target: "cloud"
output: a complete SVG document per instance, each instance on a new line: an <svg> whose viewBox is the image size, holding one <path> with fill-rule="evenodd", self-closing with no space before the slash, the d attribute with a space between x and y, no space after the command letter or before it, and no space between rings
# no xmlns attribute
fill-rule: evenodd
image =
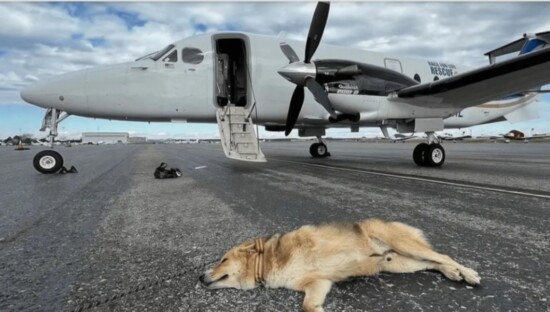
<svg viewBox="0 0 550 312"><path fill-rule="evenodd" d="M118 2L24 3L0 3L0 104L20 104L19 90L30 83L63 73L101 65L124 62L161 49L167 44L195 34L216 31L237 30L275 36L282 32L290 39L305 39L315 6L315 2L237 2L164 3L160 2ZM419 2L409 3L381 2L338 2L332 4L323 44L352 47L398 55L450 62L475 67L486 64L487 60L483 53L518 38L524 33L550 30L550 3L493 3L451 3Z"/></svg>
<svg viewBox="0 0 550 312"><path fill-rule="evenodd" d="M14 2L0 4L0 31L0 38L3 49L24 49L31 48L36 41L54 45L62 44L68 40L72 32L78 31L79 23L78 19L72 17L63 10L43 3L19 3Z"/></svg>
<svg viewBox="0 0 550 312"><path fill-rule="evenodd" d="M65 72L93 66L128 61L150 52L158 50L167 44L194 34L222 30L239 30L275 36L283 31L290 39L305 39L315 4L311 2L303 3L284 2L280 3L217 2L213 3L152 3L0 3L0 44L0 63L3 73L8 71L23 77L29 74L41 79ZM354 47L394 54L435 60L450 61L468 66L478 66L486 63L484 52L518 38L523 33L550 29L550 24L545 21L550 12L550 5L545 3L364 3L333 3L323 41L327 44ZM2 89L17 89L21 87L20 80L14 76L14 81L4 80Z"/></svg>

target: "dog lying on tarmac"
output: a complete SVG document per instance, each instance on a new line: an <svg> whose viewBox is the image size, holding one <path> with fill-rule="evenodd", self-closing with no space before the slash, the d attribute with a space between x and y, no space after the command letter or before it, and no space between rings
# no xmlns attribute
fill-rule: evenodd
<svg viewBox="0 0 550 312"><path fill-rule="evenodd" d="M220 263L200 276L200 280L208 289L228 288L251 289L261 284L273 288L283 287L298 291L305 292L304 311L324 311L322 306L333 283L355 276L372 276L379 272L408 273L424 270L438 270L448 278L455 281L465 280L469 284L475 285L480 283L480 278L477 272L458 263L448 256L435 252L419 229L397 222L386 222L374 219L369 219L355 224L331 224L316 226L307 225L284 235L279 234L245 242L228 251L223 257Z"/></svg>

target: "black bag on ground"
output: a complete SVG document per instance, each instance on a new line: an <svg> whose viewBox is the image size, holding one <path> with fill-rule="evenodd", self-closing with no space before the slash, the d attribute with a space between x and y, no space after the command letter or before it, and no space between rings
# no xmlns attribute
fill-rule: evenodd
<svg viewBox="0 0 550 312"><path fill-rule="evenodd" d="M161 179L174 178L180 177L182 175L180 169L176 168L166 169L167 165L166 163L162 162L159 167L156 168L154 173L154 177L157 179Z"/></svg>

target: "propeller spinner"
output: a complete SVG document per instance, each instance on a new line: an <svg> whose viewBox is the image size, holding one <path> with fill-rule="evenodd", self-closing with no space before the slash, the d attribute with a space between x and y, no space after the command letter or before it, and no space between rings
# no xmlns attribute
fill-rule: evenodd
<svg viewBox="0 0 550 312"><path fill-rule="evenodd" d="M296 85L296 87L291 98L285 129L285 135L288 135L293 129L301 110L304 99L304 87L307 87L310 92L314 95L316 101L322 105L331 115L335 119L337 116L323 87L315 80L316 74L316 65L310 60L317 49L321 40L328 17L330 4L325 2L319 2L314 13L307 38L305 52L304 61L301 62L292 47L285 43L280 43L280 48L290 62L290 64L280 69L278 73L285 78Z"/></svg>

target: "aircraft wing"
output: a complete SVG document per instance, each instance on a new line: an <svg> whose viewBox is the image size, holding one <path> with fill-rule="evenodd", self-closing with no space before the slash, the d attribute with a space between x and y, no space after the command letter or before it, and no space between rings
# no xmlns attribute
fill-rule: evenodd
<svg viewBox="0 0 550 312"><path fill-rule="evenodd" d="M404 102L420 106L446 108L464 108L477 105L544 85L550 83L550 47L538 50L504 61L459 74L455 76L428 83L413 86L397 91L396 95L390 96L390 100Z"/></svg>
<svg viewBox="0 0 550 312"><path fill-rule="evenodd" d="M522 138L526 140L538 139L549 138L550 136L550 135L545 134L543 135L536 135L528 137Z"/></svg>

